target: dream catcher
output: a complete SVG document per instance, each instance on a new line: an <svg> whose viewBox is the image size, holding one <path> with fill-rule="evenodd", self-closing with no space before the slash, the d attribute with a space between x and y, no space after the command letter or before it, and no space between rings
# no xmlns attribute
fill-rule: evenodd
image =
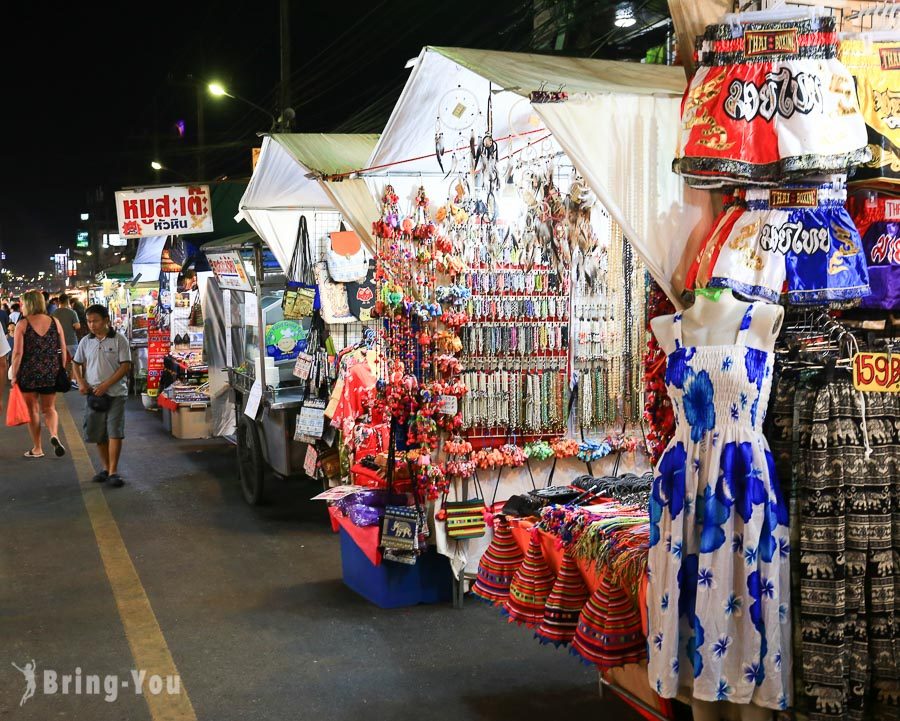
<svg viewBox="0 0 900 721"><path fill-rule="evenodd" d="M474 139L474 123L480 112L476 94L459 86L456 89L446 92L439 102L435 134L435 156L445 179L454 176L460 172L460 148L464 147L464 132L471 129L471 135ZM448 142L453 148L449 164L445 169L444 158Z"/></svg>

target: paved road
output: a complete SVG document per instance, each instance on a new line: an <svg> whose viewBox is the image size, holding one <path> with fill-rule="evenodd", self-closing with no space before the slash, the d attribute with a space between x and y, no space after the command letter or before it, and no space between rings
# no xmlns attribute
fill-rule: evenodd
<svg viewBox="0 0 900 721"><path fill-rule="evenodd" d="M616 698L598 698L596 673L562 651L539 645L527 630L503 622L495 609L470 601L461 612L445 605L381 611L342 585L338 539L331 533L323 504L306 501L315 489L301 484L279 484L266 508L246 507L237 488L233 448L221 441L176 441L163 431L159 419L131 398L127 418L128 435L122 467L127 486L110 490L85 481L89 459L69 422L65 440L71 452L64 458L25 459L26 430L0 427L0 718L12 721L59 719L162 721L284 719L354 720L449 720L577 718L627 721L638 717ZM131 671L137 667L178 673L180 698L150 694L136 695ZM36 695L20 706L27 678L11 664L24 668L33 658L37 663ZM116 692L85 693L92 674L100 684L116 682ZM81 399L72 392L60 400L78 422ZM59 691L45 694L45 671L56 671ZM72 676L68 694L62 693L63 674Z"/></svg>

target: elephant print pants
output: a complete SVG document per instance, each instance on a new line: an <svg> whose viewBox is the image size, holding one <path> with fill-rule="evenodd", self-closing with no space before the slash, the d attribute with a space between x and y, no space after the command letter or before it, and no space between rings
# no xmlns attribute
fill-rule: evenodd
<svg viewBox="0 0 900 721"><path fill-rule="evenodd" d="M795 553L794 579L799 581L799 616L795 625L800 639L795 662L799 705L805 704L810 721L892 719L900 718L900 599L900 394L858 393L847 378L823 385L782 376L776 388L770 431L775 454L791 448L792 527L799 539L800 554Z"/></svg>

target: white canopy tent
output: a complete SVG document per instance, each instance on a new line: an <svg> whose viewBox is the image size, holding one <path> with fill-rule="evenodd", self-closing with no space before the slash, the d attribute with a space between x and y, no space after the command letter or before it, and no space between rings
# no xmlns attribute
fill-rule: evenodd
<svg viewBox="0 0 900 721"><path fill-rule="evenodd" d="M700 219L708 199L704 194L686 197L683 181L670 170L676 147L681 98L686 85L682 68L634 63L453 48L425 47L415 61L412 73L367 166L374 168L391 166L393 171L434 173L439 169L433 155L437 115L448 110L446 98L463 89L476 97L482 116L491 97L494 139L513 136L509 144L547 137L565 152L618 224L655 279L678 305L679 269L689 235ZM531 102L533 91L561 91L569 97L563 102ZM445 147L452 148L460 138L444 138ZM508 152L501 141L500 156Z"/></svg>
<svg viewBox="0 0 900 721"><path fill-rule="evenodd" d="M377 212L373 199L363 180L326 181L324 177L363 168L378 139L375 134L276 134L265 136L258 161L250 182L239 204L238 219L244 218L270 248L284 270L288 268L296 239L299 217L305 212L316 209L340 211L349 225L356 231L367 246L372 248L371 223Z"/></svg>
<svg viewBox="0 0 900 721"><path fill-rule="evenodd" d="M670 169L676 148L681 99L686 85L683 68L610 61L452 48L425 47L416 59L410 76L363 174L377 198L386 182L392 183L402 199L413 193L420 182L431 184L444 175L435 158L435 129L441 129L446 150L468 146L470 131L467 126L457 134L437 119L443 114L475 113L475 134L484 133L488 101L490 97L493 137L498 140L502 168L504 156L533 144L541 151L562 152L589 184L665 292L680 306L678 275L688 237L702 214L699 209L686 206L685 185ZM469 542L468 550L437 533L438 550L450 557L455 572L464 567L473 572L490 536ZM530 479L524 468L504 472L495 498L502 499L530 489ZM559 462L556 478L570 478L587 471L584 464L572 458ZM543 103L531 100L533 91L565 91L564 101ZM594 474L610 473L616 459L610 458L593 465ZM545 481L550 462L535 464L534 473L538 485ZM644 471L634 465L632 454L625 454L620 471ZM494 494L494 479L482 478L488 498ZM446 152L442 159L446 171L452 155ZM463 105L476 102L474 110Z"/></svg>

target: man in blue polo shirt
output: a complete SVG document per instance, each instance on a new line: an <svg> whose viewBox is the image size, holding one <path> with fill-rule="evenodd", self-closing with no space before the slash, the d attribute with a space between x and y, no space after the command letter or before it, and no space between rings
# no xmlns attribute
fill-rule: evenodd
<svg viewBox="0 0 900 721"><path fill-rule="evenodd" d="M111 328L108 309L101 305L92 305L86 309L85 315L90 333L80 341L74 357L74 372L81 394L87 396L83 427L85 442L96 443L104 469L96 474L92 480L98 482L108 482L110 486L119 487L125 484L117 469L124 437L125 403L128 392L126 379L131 367L131 353L127 337Z"/></svg>

